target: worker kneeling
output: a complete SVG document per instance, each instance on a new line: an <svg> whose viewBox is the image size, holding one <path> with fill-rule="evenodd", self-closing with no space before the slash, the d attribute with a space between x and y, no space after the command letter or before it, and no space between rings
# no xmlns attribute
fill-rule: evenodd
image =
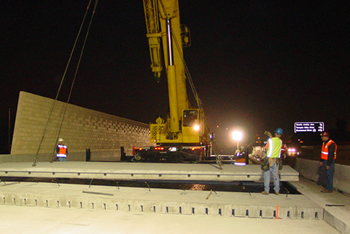
<svg viewBox="0 0 350 234"><path fill-rule="evenodd" d="M263 173L264 183L264 191L261 193L267 195L269 194L270 186L270 176L272 173L274 185L274 190L276 195L279 195L280 187L279 170L282 169L282 163L280 160L280 156L281 152L282 142L281 138L283 134L283 130L279 127L275 132L275 137L272 137L271 134L266 134L271 136L268 140L267 144L266 144L265 148L267 151L266 157L265 157L262 165L261 166L264 171Z"/></svg>

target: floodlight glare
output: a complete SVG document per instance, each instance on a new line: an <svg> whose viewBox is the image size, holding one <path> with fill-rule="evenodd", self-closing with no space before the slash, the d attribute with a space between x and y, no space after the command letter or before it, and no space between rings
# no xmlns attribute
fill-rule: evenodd
<svg viewBox="0 0 350 234"><path fill-rule="evenodd" d="M234 131L232 134L232 136L233 140L240 141L242 138L242 132L240 131Z"/></svg>

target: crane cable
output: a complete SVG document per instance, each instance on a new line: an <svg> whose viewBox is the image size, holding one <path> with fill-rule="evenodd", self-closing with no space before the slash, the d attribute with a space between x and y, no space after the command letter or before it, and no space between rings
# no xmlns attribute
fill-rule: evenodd
<svg viewBox="0 0 350 234"><path fill-rule="evenodd" d="M71 62L72 57L73 55L83 27L84 26L86 17L89 11L92 0L90 0L87 7L81 24L77 35L72 49L63 75L58 89L57 93L50 111L49 117L46 124L38 149L33 159L33 162L32 167L36 166L39 152L41 148L48 126L50 120L60 92L62 87L63 82L66 76L67 71ZM69 94L67 101L65 105L63 114L59 128L57 136L57 138L53 151L52 158L50 162L53 162L55 153L56 146L59 134L60 134L67 107L70 100L71 95L76 78L77 74L81 61L82 56L84 51L87 39L91 26L94 15L97 7L98 1L99 0L96 0L88 28L85 37L82 49L81 50L77 66L75 70L75 71Z"/></svg>
<svg viewBox="0 0 350 234"><path fill-rule="evenodd" d="M198 108L202 111L203 115L203 119L204 117L205 119L204 110L201 99L200 99L195 87L190 73L184 58L183 54L181 54L179 53L185 69L186 76L189 82L190 86L192 90L192 92L196 100ZM180 50L179 47L180 46L175 36L174 35L174 39L177 49ZM205 127L207 131L208 133L209 131L209 126L207 125L207 121L205 121Z"/></svg>

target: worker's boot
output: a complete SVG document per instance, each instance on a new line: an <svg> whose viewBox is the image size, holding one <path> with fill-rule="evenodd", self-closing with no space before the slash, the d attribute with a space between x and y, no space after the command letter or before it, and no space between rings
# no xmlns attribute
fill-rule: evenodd
<svg viewBox="0 0 350 234"><path fill-rule="evenodd" d="M262 191L262 194L267 195L269 195L269 192L265 191Z"/></svg>

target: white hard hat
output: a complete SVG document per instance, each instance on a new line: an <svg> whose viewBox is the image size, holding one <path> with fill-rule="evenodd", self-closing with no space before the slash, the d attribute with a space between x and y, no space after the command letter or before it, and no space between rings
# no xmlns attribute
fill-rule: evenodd
<svg viewBox="0 0 350 234"><path fill-rule="evenodd" d="M58 140L59 142L63 142L64 141L63 138L59 138Z"/></svg>

